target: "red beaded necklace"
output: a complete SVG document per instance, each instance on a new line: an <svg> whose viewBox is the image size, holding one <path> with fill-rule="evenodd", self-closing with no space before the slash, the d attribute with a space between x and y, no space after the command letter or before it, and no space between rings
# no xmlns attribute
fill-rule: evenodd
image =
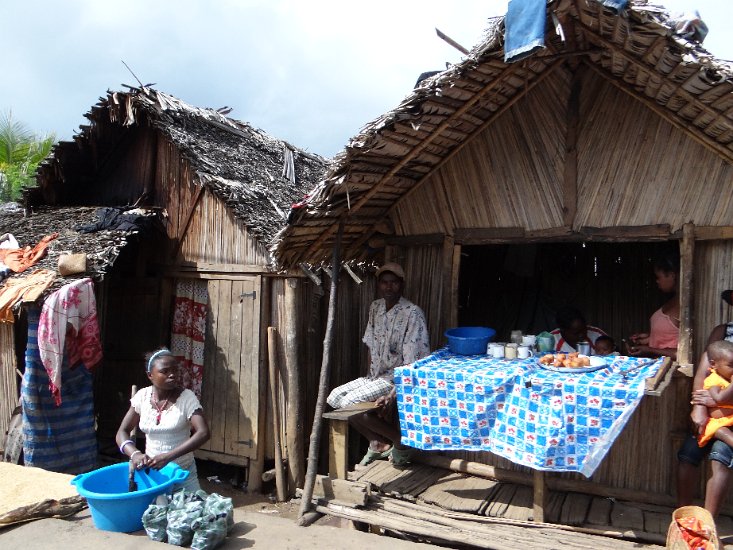
<svg viewBox="0 0 733 550"><path fill-rule="evenodd" d="M151 403L157 411L156 420L156 425L160 424L162 413L167 406L169 402L167 398L163 401L162 406L157 399L153 402L153 395L151 395Z"/></svg>

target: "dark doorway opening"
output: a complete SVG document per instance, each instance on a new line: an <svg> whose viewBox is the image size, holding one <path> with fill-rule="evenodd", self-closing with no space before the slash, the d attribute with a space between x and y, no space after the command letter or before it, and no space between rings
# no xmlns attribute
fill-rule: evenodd
<svg viewBox="0 0 733 550"><path fill-rule="evenodd" d="M657 289L652 265L656 258L678 249L678 242L643 243L548 243L463 246L459 282L459 324L463 326L480 325L497 329L497 341L507 341L511 330L519 329L528 335L556 328L555 313L562 305L573 305L583 312L589 324L600 327L615 339L618 346L629 334L648 330L649 317L666 299Z"/></svg>

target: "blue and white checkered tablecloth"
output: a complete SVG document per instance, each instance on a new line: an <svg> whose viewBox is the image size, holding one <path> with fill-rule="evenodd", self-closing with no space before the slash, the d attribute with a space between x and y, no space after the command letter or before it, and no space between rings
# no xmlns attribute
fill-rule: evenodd
<svg viewBox="0 0 733 550"><path fill-rule="evenodd" d="M646 378L653 376L663 361L621 356L605 358L607 366L593 372L579 373L554 372L540 367L535 358L520 360L495 359L488 356L464 356L452 354L446 347L409 366L395 368L394 375L403 444L423 450L456 450L489 451L512 461L538 470L579 472L588 477L592 475L631 416L644 394ZM648 364L627 373L644 362Z"/></svg>

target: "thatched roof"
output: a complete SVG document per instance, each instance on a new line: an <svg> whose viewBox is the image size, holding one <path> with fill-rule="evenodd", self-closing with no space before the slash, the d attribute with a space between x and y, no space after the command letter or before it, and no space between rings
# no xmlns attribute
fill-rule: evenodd
<svg viewBox="0 0 733 550"><path fill-rule="evenodd" d="M396 108L366 125L334 159L334 164L304 205L291 211L291 224L280 233L273 250L283 265L328 263L339 220L344 218L343 258L350 260L365 258L365 242L380 232L389 232L389 214L433 173L476 136L488 127L552 71L573 58L658 114L729 163L733 163L733 71L730 64L717 59L698 44L677 35L664 8L633 0L620 16L593 0L561 0L549 3L545 49L513 65L503 62L504 17L491 19L484 39L458 64L420 83ZM550 15L555 14L563 29L565 41L555 31Z"/></svg>
<svg viewBox="0 0 733 550"><path fill-rule="evenodd" d="M21 273L10 275L14 278L22 278L28 276L35 269L57 270L59 255L69 253L85 253L87 257L87 271L81 274L64 277L57 273L58 277L48 292L57 289L74 279L82 277L90 277L100 281L112 266L122 250L138 232L132 231L105 230L89 233L78 232L77 227L97 223L97 207L38 207L27 217L23 209L12 203L0 204L0 233L11 233L16 239L21 247L33 246L45 236L56 232L60 235L50 243L46 250L46 254L38 263Z"/></svg>
<svg viewBox="0 0 733 550"><path fill-rule="evenodd" d="M150 126L161 131L182 153L194 169L194 182L209 188L226 203L255 237L267 244L281 227L291 204L298 201L323 177L326 161L319 156L297 148L245 123L227 117L215 109L193 107L172 96L148 87L140 87L126 91L108 92L85 116L90 121L72 141L59 143L37 172L38 187L25 194L28 204L88 205L88 190L99 184L99 172L110 169L103 165L119 146L127 142L119 130Z"/></svg>

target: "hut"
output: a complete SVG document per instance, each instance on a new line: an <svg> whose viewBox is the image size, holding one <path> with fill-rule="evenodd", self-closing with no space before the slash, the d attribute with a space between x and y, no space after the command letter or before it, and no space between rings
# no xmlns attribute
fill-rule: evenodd
<svg viewBox="0 0 733 550"><path fill-rule="evenodd" d="M733 70L694 40L681 36L664 8L632 0L620 14L598 1L561 0L547 3L544 48L517 62L504 61L505 18L491 19L484 38L461 62L420 82L397 107L372 121L337 155L323 182L291 214L291 221L280 235L274 251L284 266L328 264L339 224L343 224L341 252L344 261L364 264L401 261L407 274L405 296L425 309L434 349L442 346L446 327L481 324L498 328L500 341L508 339L511 328L532 332L555 327L554 311L564 303L580 307L590 322L607 330L617 340L648 327L648 317L661 303L652 279L651 259L671 245L681 255L681 311L678 368L666 385L645 398L590 481L596 494L674 505L676 450L688 425L691 366L703 349L712 327L731 318L718 296L733 284L730 264L733 251L731 180L733 173ZM513 471L531 472L488 452L453 452L451 456ZM350 343L338 336L334 365L347 363ZM331 387L358 375L338 370ZM562 479L580 479L576 474L559 474ZM347 337L364 330L361 323Z"/></svg>
<svg viewBox="0 0 733 550"><path fill-rule="evenodd" d="M113 436L126 408L131 385L147 385L142 364L144 353L165 344L185 358L191 386L200 396L213 433L211 439L197 457L248 468L250 490L259 488L264 461L273 457L273 425L268 419L267 336L268 325L277 329L282 382L277 387L285 396L287 441L291 478L302 477L302 433L300 404L305 402L300 381L317 349L311 350L307 323L317 323L318 286L303 273L275 272L268 245L284 222L290 204L299 200L323 175L326 160L224 115L229 111L195 108L172 96L148 87L109 92L85 115L89 122L72 141L59 143L37 172L37 185L24 193L24 207L12 226L3 222L2 228L25 236L54 227L64 238L51 243L47 260L52 268L61 251L86 252L91 261L87 274L95 280L104 358L95 372L96 415L101 453L115 456ZM154 220L145 231L131 231L113 221L131 211L149 213ZM23 363L9 352L3 358L4 383L14 394L15 367ZM21 355L25 342L24 334L7 334ZM89 233L81 237L79 217L84 218Z"/></svg>

